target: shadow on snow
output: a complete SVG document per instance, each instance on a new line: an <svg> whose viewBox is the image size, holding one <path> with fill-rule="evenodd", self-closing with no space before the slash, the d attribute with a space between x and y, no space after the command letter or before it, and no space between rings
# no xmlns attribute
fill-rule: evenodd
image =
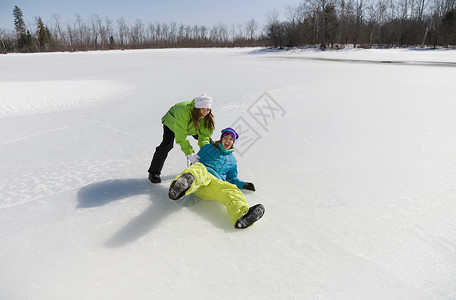
<svg viewBox="0 0 456 300"><path fill-rule="evenodd" d="M105 247L121 247L137 240L151 231L164 220L172 214L183 208L188 209L200 215L211 222L215 226L221 229L228 231L234 230L231 225L224 207L216 201L205 201L193 195L189 195L177 201L173 201L168 198L168 184L151 184L148 179L139 178L137 179L123 179L109 180L90 184L81 188L78 193L78 204L77 208L90 208L103 206L111 202L139 195L149 194L152 204L143 212L135 217L111 238L105 242ZM161 177L164 181L173 179L174 176Z"/></svg>

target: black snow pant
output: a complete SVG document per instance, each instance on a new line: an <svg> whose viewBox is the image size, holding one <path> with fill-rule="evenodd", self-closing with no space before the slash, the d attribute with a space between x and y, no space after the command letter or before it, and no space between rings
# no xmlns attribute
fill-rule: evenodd
<svg viewBox="0 0 456 300"><path fill-rule="evenodd" d="M175 133L165 125L163 125L164 132L163 135L163 140L160 145L156 149L151 164L148 170L149 173L155 173L160 175L166 159L174 145ZM208 139L212 145L214 143L212 139ZM199 135L192 136L197 140Z"/></svg>

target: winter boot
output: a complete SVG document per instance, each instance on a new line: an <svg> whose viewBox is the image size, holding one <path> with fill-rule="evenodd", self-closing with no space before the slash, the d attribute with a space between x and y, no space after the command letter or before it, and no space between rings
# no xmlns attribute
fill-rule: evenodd
<svg viewBox="0 0 456 300"><path fill-rule="evenodd" d="M250 208L247 213L237 220L234 226L237 229L242 229L246 228L250 226L257 221L262 217L265 211L265 209L263 205L262 204L258 204L251 207Z"/></svg>
<svg viewBox="0 0 456 300"><path fill-rule="evenodd" d="M183 197L192 184L194 180L194 176L190 173L184 173L176 180L172 182L169 191L169 198L173 200L177 200Z"/></svg>
<svg viewBox="0 0 456 300"><path fill-rule="evenodd" d="M159 174L157 173L149 173L148 179L152 182L150 183L161 183L161 179Z"/></svg>

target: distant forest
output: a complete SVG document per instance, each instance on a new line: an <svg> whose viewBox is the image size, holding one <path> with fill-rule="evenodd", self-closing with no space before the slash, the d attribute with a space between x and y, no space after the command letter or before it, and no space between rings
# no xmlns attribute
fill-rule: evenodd
<svg viewBox="0 0 456 300"><path fill-rule="evenodd" d="M39 15L35 17L35 25L26 26L21 9L16 5L13 11L15 30L0 29L0 53L18 52L85 51L93 50L199 47L248 47L253 46L276 47L300 47L308 45L316 46L322 49L333 48L342 48L348 45L365 48L414 47L456 47L456 0L305 0L298 5L285 7L282 19L278 10L269 11L266 24L260 25L254 18L243 24L227 25L221 22L213 26L187 25L175 23L145 23L139 19L133 24L127 24L123 18L113 21L109 17L103 18L98 15L92 15L86 19L78 15L72 21L62 21L58 15L54 15L51 23L45 24Z"/></svg>

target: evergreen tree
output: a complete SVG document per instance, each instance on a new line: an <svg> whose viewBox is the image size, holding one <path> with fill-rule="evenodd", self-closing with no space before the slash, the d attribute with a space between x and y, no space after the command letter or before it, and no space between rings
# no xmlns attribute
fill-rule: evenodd
<svg viewBox="0 0 456 300"><path fill-rule="evenodd" d="M17 41L17 43L19 51L24 52L37 52L36 43L34 43L34 38L28 29L25 34L20 34L20 35Z"/></svg>
<svg viewBox="0 0 456 300"><path fill-rule="evenodd" d="M456 9L452 9L447 12L444 16L442 21L442 25L443 43L447 45L456 45Z"/></svg>
<svg viewBox="0 0 456 300"><path fill-rule="evenodd" d="M38 41L39 46L41 50L49 51L49 45L52 41L52 37L50 32L48 28L46 27L41 18L38 18L37 23L37 29L36 34Z"/></svg>
<svg viewBox="0 0 456 300"><path fill-rule="evenodd" d="M116 45L114 37L111 35L109 41L109 48L111 49L115 49Z"/></svg>
<svg viewBox="0 0 456 300"><path fill-rule="evenodd" d="M23 14L21 10L18 6L15 6L13 12L15 29L17 34L19 35L24 34L26 34L26 30L25 25L23 18Z"/></svg>
<svg viewBox="0 0 456 300"><path fill-rule="evenodd" d="M13 12L15 28L17 36L17 47L19 51L26 52L32 52L36 51L36 48L31 34L30 31L26 30L25 23L23 19L23 14L21 10L18 6L15 6Z"/></svg>

